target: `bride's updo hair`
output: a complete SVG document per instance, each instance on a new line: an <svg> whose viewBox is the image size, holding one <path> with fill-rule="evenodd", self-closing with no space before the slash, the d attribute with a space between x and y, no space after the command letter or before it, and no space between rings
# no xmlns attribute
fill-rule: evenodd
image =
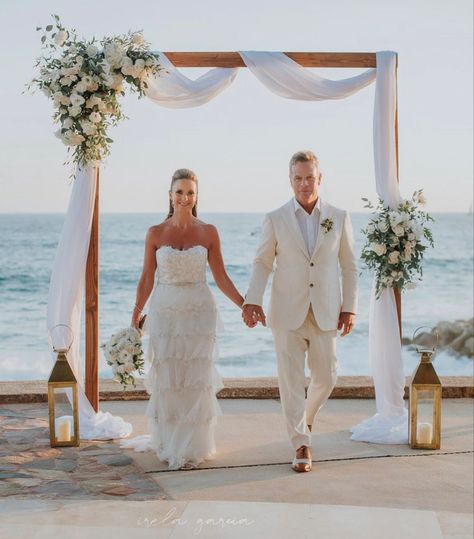
<svg viewBox="0 0 474 539"><path fill-rule="evenodd" d="M171 193L174 183L179 180L186 179L192 180L196 185L196 193L197 191L198 183L198 179L196 174L192 170L185 168L180 168L174 172L172 178L169 192ZM169 212L167 218L168 219L172 216L174 212L174 208L170 199L169 204ZM197 218L197 201L195 205L192 209L192 215Z"/></svg>

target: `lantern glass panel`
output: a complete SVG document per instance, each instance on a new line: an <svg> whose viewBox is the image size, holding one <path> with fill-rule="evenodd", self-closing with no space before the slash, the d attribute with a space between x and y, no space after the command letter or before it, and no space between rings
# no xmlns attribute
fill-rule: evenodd
<svg viewBox="0 0 474 539"><path fill-rule="evenodd" d="M432 444L434 440L434 421L435 399L435 393L433 389L426 389L422 390L417 390L417 442L423 444Z"/></svg>
<svg viewBox="0 0 474 539"><path fill-rule="evenodd" d="M62 441L64 442L71 441L75 435L74 428L74 420L72 403L73 391L70 387L53 388L54 398L54 407L55 427L56 441Z"/></svg>

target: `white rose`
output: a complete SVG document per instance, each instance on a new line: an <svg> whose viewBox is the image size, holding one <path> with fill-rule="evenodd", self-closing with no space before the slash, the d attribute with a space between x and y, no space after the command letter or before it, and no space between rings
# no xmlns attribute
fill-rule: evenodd
<svg viewBox="0 0 474 539"><path fill-rule="evenodd" d="M133 70L133 63L132 59L127 56L123 56L122 60L121 69L122 73L126 76L131 75Z"/></svg>
<svg viewBox="0 0 474 539"><path fill-rule="evenodd" d="M389 264L391 264L393 265L398 263L400 254L398 251L394 251L390 253L388 259Z"/></svg>
<svg viewBox="0 0 474 539"><path fill-rule="evenodd" d="M87 120L82 120L81 122L81 126L84 132L87 136L90 136L96 133L97 129L97 127L91 122Z"/></svg>
<svg viewBox="0 0 474 539"><path fill-rule="evenodd" d="M66 129L68 129L72 127L73 126L73 122L70 118L66 118L62 123L62 127Z"/></svg>
<svg viewBox="0 0 474 539"><path fill-rule="evenodd" d="M66 41L68 37L68 32L64 30L61 30L56 33L54 41L55 41L56 45L61 46L59 47L63 46Z"/></svg>
<svg viewBox="0 0 474 539"><path fill-rule="evenodd" d="M81 135L73 132L69 130L64 135L64 139L66 144L71 145L77 145L84 141L86 139Z"/></svg>
<svg viewBox="0 0 474 539"><path fill-rule="evenodd" d="M387 250L386 246L384 244L376 243L372 243L371 246L371 250L375 252L378 256L381 256L385 254Z"/></svg>
<svg viewBox="0 0 474 539"><path fill-rule="evenodd" d="M86 107L88 108L92 108L97 105L98 106L100 106L102 102L102 100L98 97L94 95L93 94L86 102Z"/></svg>
<svg viewBox="0 0 474 539"><path fill-rule="evenodd" d="M402 222L403 219L400 213L396 211L393 210L389 212L389 218L391 226L393 227L397 225Z"/></svg>
<svg viewBox="0 0 474 539"><path fill-rule="evenodd" d="M368 224L367 229L368 234L371 234L375 232L375 224L371 222L371 223Z"/></svg>
<svg viewBox="0 0 474 539"><path fill-rule="evenodd" d="M104 48L104 54L106 62L113 68L117 68L121 67L122 59L124 54L124 50L121 44L115 43L107 43Z"/></svg>
<svg viewBox="0 0 474 539"><path fill-rule="evenodd" d="M75 117L80 115L82 111L81 107L73 106L68 108L68 112L70 116Z"/></svg>
<svg viewBox="0 0 474 539"><path fill-rule="evenodd" d="M416 239L416 237L414 233L410 233L407 235L407 239L411 241Z"/></svg>
<svg viewBox="0 0 474 539"><path fill-rule="evenodd" d="M138 70L143 70L145 67L145 61L142 59L140 58L136 60L134 64L135 68L140 69Z"/></svg>
<svg viewBox="0 0 474 539"><path fill-rule="evenodd" d="M132 362L132 364L128 364L123 367L125 367L124 369L126 373L130 373L134 371L135 369L135 367Z"/></svg>
<svg viewBox="0 0 474 539"><path fill-rule="evenodd" d="M102 118L100 113L98 112L92 112L89 116L89 120L93 123L100 123L101 119Z"/></svg>
<svg viewBox="0 0 474 539"><path fill-rule="evenodd" d="M142 35L138 33L132 35L132 43L137 44L135 45L140 45L144 43L144 39L143 35Z"/></svg>
<svg viewBox="0 0 474 539"><path fill-rule="evenodd" d="M76 84L74 88L74 91L78 93L84 93L87 89L87 84L83 81L82 80Z"/></svg>
<svg viewBox="0 0 474 539"><path fill-rule="evenodd" d="M385 219L380 221L377 224L378 229L383 233L387 232L389 228L389 226Z"/></svg>
<svg viewBox="0 0 474 539"><path fill-rule="evenodd" d="M403 236L405 232L403 226L400 224L397 225L392 227L393 232L399 237Z"/></svg>
<svg viewBox="0 0 474 539"><path fill-rule="evenodd" d="M70 76L63 76L59 81L62 86L69 86L72 84L73 80Z"/></svg>
<svg viewBox="0 0 474 539"><path fill-rule="evenodd" d="M107 86L120 93L123 89L123 76L120 74L113 74L107 78L107 83L106 81Z"/></svg>
<svg viewBox="0 0 474 539"><path fill-rule="evenodd" d="M61 102L63 95L61 92L55 92L52 97L55 105L58 106L62 103Z"/></svg>
<svg viewBox="0 0 474 539"><path fill-rule="evenodd" d="M83 104L85 101L84 97L81 96L81 95L73 93L70 97L70 102L72 106L77 107Z"/></svg>
<svg viewBox="0 0 474 539"><path fill-rule="evenodd" d="M63 71L63 74L67 76L75 76L79 71L79 66L73 66L69 68L65 68Z"/></svg>
<svg viewBox="0 0 474 539"><path fill-rule="evenodd" d="M91 44L86 48L86 54L90 57L94 57L96 56L98 52L98 48L95 45Z"/></svg>

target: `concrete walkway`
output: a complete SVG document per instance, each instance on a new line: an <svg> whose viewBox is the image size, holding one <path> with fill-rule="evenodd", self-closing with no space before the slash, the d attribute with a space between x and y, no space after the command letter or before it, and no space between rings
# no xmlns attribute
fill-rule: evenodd
<svg viewBox="0 0 474 539"><path fill-rule="evenodd" d="M111 496L96 500L78 499L19 499L11 496L0 501L0 537L48 537L50 533L66 532L69 539L87 534L88 538L155 537L271 537L390 538L410 537L439 538L472 538L473 476L473 403L471 399L444 399L443 404L443 435L441 451L413 451L407 446L390 446L350 441L348 428L374 413L374 400L331 399L321 412L313 438L313 472L306 474L296 474L288 467L293 455L287 440L278 400L220 400L224 414L219 420L216 433L218 452L217 458L194 471L168 471L152 452L145 453L123 450L123 454L132 458L134 467L156 483L158 499L124 500ZM134 424L134 435L144 434L147 430L144 412L146 401L110 401L101 404L101 409L121 416ZM25 406L8 404L9 410Z"/></svg>

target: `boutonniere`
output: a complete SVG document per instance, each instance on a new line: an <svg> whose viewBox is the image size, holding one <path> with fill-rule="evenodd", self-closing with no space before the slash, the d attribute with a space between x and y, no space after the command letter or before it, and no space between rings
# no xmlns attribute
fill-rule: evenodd
<svg viewBox="0 0 474 539"><path fill-rule="evenodd" d="M327 218L321 223L321 227L324 229L325 233L327 233L332 229L334 222L331 218Z"/></svg>

